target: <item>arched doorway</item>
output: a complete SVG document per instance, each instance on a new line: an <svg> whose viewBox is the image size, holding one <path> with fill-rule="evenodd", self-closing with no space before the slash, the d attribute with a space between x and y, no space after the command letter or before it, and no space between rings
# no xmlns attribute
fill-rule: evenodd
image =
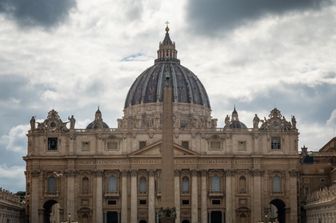
<svg viewBox="0 0 336 223"><path fill-rule="evenodd" d="M190 223L190 221L188 220L183 220L182 223Z"/></svg>
<svg viewBox="0 0 336 223"><path fill-rule="evenodd" d="M52 223L52 222L51 218L57 220L59 220L59 207L58 202L54 200L49 200L45 202L43 206L44 210L44 223ZM57 217L58 219L56 219Z"/></svg>
<svg viewBox="0 0 336 223"><path fill-rule="evenodd" d="M285 204L282 200L278 199L275 199L270 202L271 208L271 213L275 216L279 223L285 223L286 221L286 217Z"/></svg>
<svg viewBox="0 0 336 223"><path fill-rule="evenodd" d="M106 223L118 223L119 221L118 216L118 212L112 211L108 211L106 214Z"/></svg>
<svg viewBox="0 0 336 223"><path fill-rule="evenodd" d="M210 216L210 223L222 223L222 217L223 219L222 212L220 211L211 211Z"/></svg>
<svg viewBox="0 0 336 223"><path fill-rule="evenodd" d="M147 223L147 221L145 220L140 220L139 223Z"/></svg>

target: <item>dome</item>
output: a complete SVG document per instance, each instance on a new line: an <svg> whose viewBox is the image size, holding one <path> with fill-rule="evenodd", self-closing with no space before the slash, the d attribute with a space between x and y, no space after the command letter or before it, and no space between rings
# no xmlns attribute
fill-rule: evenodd
<svg viewBox="0 0 336 223"><path fill-rule="evenodd" d="M234 105L234 109L231 116L231 120L230 122L230 117L227 115L225 119L225 127L223 128L236 129L247 129L247 127L244 123L239 120L239 116L235 106Z"/></svg>
<svg viewBox="0 0 336 223"><path fill-rule="evenodd" d="M94 129L109 128L109 126L104 122L103 122L101 110L100 112L99 107L95 114L95 120L89 124L86 128L87 129Z"/></svg>
<svg viewBox="0 0 336 223"><path fill-rule="evenodd" d="M159 57L155 60L155 64L147 69L141 74L137 78L132 85L127 95L125 103L125 108L135 105L146 103L163 102L163 90L165 81L167 76L169 77L170 83L173 89L173 99L175 103L185 103L201 105L210 109L210 105L207 93L204 87L196 75L187 68L181 65L179 60L177 58L177 52L175 48L175 43L170 40L169 33L169 29L167 26L166 31L165 39L161 43L157 53Z"/></svg>

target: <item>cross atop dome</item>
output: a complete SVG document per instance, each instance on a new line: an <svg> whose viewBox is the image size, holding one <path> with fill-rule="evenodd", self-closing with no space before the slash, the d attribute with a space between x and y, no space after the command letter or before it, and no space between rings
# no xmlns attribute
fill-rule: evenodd
<svg viewBox="0 0 336 223"><path fill-rule="evenodd" d="M177 51L175 48L175 42L174 42L170 39L169 30L170 30L168 26L169 22L167 20L165 31L166 31L164 39L159 45L159 49L157 52L158 57L155 61L155 62L166 61L170 61L179 62L179 60L177 58Z"/></svg>

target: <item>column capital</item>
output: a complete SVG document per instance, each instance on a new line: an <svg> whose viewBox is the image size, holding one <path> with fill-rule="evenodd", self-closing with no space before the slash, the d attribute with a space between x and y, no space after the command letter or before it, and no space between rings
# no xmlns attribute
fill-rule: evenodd
<svg viewBox="0 0 336 223"><path fill-rule="evenodd" d="M298 171L294 169L290 170L288 172L291 178L292 177L298 177L299 175L299 171Z"/></svg>
<svg viewBox="0 0 336 223"><path fill-rule="evenodd" d="M154 177L155 173L155 170L151 169L149 169L148 172L149 177Z"/></svg>
<svg viewBox="0 0 336 223"><path fill-rule="evenodd" d="M137 170L131 170L130 172L132 177L136 177L137 175Z"/></svg>
<svg viewBox="0 0 336 223"><path fill-rule="evenodd" d="M253 176L263 176L265 172L265 171L258 169L253 169L249 171L249 174Z"/></svg>
<svg viewBox="0 0 336 223"><path fill-rule="evenodd" d="M33 177L39 177L41 173L41 171L39 170L35 170L31 171L32 178Z"/></svg>
<svg viewBox="0 0 336 223"><path fill-rule="evenodd" d="M95 172L97 177L102 177L104 173L102 170L96 170L96 172Z"/></svg>
<svg viewBox="0 0 336 223"><path fill-rule="evenodd" d="M203 176L207 176L208 171L206 170L201 170L201 175Z"/></svg>
<svg viewBox="0 0 336 223"><path fill-rule="evenodd" d="M123 176L127 176L129 172L128 170L121 170L121 175Z"/></svg>
<svg viewBox="0 0 336 223"><path fill-rule="evenodd" d="M64 171L64 175L67 177L74 177L77 173L77 171L75 170L69 169Z"/></svg>
<svg viewBox="0 0 336 223"><path fill-rule="evenodd" d="M174 176L180 176L181 172L181 170L175 169L174 172Z"/></svg>
<svg viewBox="0 0 336 223"><path fill-rule="evenodd" d="M191 176L197 176L198 175L198 171L196 169L192 169L191 172Z"/></svg>
<svg viewBox="0 0 336 223"><path fill-rule="evenodd" d="M235 171L230 169L226 170L224 170L225 176L229 177L230 176L234 176L235 175Z"/></svg>

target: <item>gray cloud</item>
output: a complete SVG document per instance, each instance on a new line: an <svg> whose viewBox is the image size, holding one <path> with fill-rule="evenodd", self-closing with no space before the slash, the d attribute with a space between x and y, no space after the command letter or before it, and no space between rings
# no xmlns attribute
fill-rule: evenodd
<svg viewBox="0 0 336 223"><path fill-rule="evenodd" d="M68 18L70 10L76 6L76 0L0 0L0 13L5 13L9 18L13 19L20 25L25 27L28 26L40 26L46 28L56 26Z"/></svg>
<svg viewBox="0 0 336 223"><path fill-rule="evenodd" d="M304 10L309 9L318 9L332 1L333 0L255 0L251 1L241 0L212 0L208 1L200 0L189 0L187 7L187 17L189 21L191 29L199 33L204 35L216 33L220 31L224 31L231 30L241 25L255 20L267 15L280 15L287 12Z"/></svg>

